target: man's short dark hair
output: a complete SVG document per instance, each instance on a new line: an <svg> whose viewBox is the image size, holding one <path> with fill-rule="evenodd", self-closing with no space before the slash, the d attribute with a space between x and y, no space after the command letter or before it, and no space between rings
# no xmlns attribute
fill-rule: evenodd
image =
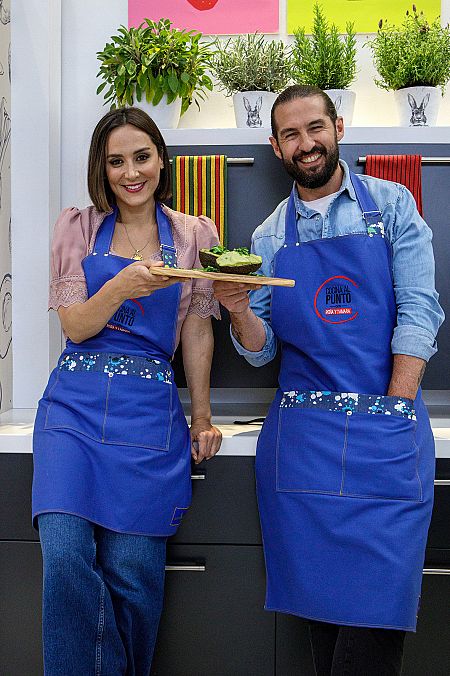
<svg viewBox="0 0 450 676"><path fill-rule="evenodd" d="M277 130L275 120L275 111L278 106L298 98L320 97L324 104L326 114L331 120L334 126L337 118L337 112L332 100L330 98L323 90L315 86L296 84L288 87L278 95L272 107L271 114L271 121L272 135L277 139Z"/></svg>
<svg viewBox="0 0 450 676"><path fill-rule="evenodd" d="M167 148L161 133L154 121L141 109L133 107L111 110L99 121L93 133L89 152L88 169L88 188L91 199L97 210L107 212L115 203L115 196L110 187L106 174L106 150L108 138L111 131L121 126L129 124L146 133L155 145L159 156L163 162L163 166L161 170L159 183L154 196L156 201L162 201L171 197L171 172Z"/></svg>

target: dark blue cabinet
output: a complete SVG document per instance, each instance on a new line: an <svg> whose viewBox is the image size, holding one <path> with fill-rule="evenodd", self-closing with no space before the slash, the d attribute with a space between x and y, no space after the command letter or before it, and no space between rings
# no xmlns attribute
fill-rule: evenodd
<svg viewBox="0 0 450 676"><path fill-rule="evenodd" d="M165 607L161 622L152 676L298 676L314 676L306 621L299 618L263 611L265 574L255 495L254 457L219 457L194 469L203 478L194 480L193 505L185 521L168 548ZM0 454L0 473L3 491L0 503L0 673L10 676L42 676L41 637L41 557L37 535L30 525L31 456L27 454ZM420 614L417 634L407 636L403 676L448 676L450 672L450 573L450 538L448 514L450 486L442 485L436 487L436 499L429 539ZM450 460L439 460L438 476L441 480L450 479Z"/></svg>

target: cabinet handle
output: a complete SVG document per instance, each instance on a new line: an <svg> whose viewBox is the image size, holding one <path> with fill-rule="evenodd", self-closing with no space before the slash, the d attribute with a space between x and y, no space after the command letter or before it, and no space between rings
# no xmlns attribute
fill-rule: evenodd
<svg viewBox="0 0 450 676"><path fill-rule="evenodd" d="M201 474L200 474L195 473L191 474L191 480L204 480L206 479L206 475L205 473Z"/></svg>
<svg viewBox="0 0 450 676"><path fill-rule="evenodd" d="M434 485L437 486L450 486L450 479L435 479L434 481Z"/></svg>
<svg viewBox="0 0 450 676"><path fill-rule="evenodd" d="M426 568L424 569L423 570L423 574L426 575L450 575L450 569L440 568Z"/></svg>
<svg viewBox="0 0 450 676"><path fill-rule="evenodd" d="M198 572L206 572L206 565L196 564L168 564L164 567L166 571L177 571Z"/></svg>

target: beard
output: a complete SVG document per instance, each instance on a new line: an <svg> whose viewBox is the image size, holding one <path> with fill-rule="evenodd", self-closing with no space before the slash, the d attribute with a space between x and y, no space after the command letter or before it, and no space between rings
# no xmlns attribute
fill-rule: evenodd
<svg viewBox="0 0 450 676"><path fill-rule="evenodd" d="M338 165L339 159L339 150L336 138L334 145L328 149L324 146L315 146L309 153L298 153L293 156L291 161L283 157L282 161L287 172L296 182L301 187L309 189L314 189L322 187L330 180ZM325 161L325 165L313 169L303 168L299 161L305 156L317 153L321 154Z"/></svg>

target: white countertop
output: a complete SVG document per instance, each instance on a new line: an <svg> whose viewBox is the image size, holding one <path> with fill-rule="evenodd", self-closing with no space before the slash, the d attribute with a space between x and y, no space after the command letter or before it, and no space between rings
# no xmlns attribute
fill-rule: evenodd
<svg viewBox="0 0 450 676"><path fill-rule="evenodd" d="M12 409L0 415L0 453L32 453L32 438L35 409ZM215 417L212 422L219 427L223 435L223 439L220 456L255 456L256 444L261 426L260 424L238 425L232 424L236 417L240 419L251 419L251 416L242 416L226 417ZM436 444L436 458L450 458L450 417L446 418L431 418L431 423Z"/></svg>

